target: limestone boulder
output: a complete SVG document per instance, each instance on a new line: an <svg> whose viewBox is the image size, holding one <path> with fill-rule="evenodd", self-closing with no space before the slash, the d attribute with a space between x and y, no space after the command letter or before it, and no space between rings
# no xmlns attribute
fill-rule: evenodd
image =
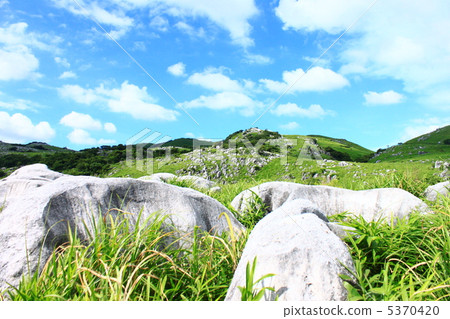
<svg viewBox="0 0 450 319"><path fill-rule="evenodd" d="M63 174L49 170L45 164L33 164L18 169L6 178L0 180L0 208L4 202L9 201L18 196L20 196L30 190L36 189L50 182L63 176Z"/></svg>
<svg viewBox="0 0 450 319"><path fill-rule="evenodd" d="M296 200L295 205L291 203L287 207L283 205L266 216L255 226L250 235L226 296L226 301L236 301L241 299L241 293L238 287L245 287L247 263L252 263L257 256L257 262L254 277L255 281L267 274L274 274L274 276L264 279L253 288L258 290L264 287L272 287L276 292L266 290L263 300L298 301L331 301L347 299L347 292L339 275L344 274L351 277L351 273L347 269L354 271L354 267L352 259L345 244L332 232L317 209L309 202Z"/></svg>
<svg viewBox="0 0 450 319"><path fill-rule="evenodd" d="M181 237L191 233L196 226L206 231L219 233L230 230L226 219L218 217L224 212L230 217L233 229L237 233L245 229L221 203L195 190L175 186L159 182L120 178L101 178L81 176L57 175L42 168L21 181L26 185L31 180L38 180L44 176L48 177L39 188L14 185L9 188L3 181L6 192L12 199L6 201L0 215L0 290L6 288L8 283L17 285L21 277L29 269L33 272L37 270L38 264L43 265L56 245L63 243L67 240L68 224L72 230L76 229L80 239L88 239L85 226L90 229L94 226L89 222L107 214L119 214L117 208L130 214L124 214L124 218L129 218L133 225L141 211L143 219L157 213L167 216L167 224L175 227ZM15 188L20 191L15 194Z"/></svg>
<svg viewBox="0 0 450 319"><path fill-rule="evenodd" d="M209 180L199 176L186 175L188 176L181 176L177 178L177 180L182 181L187 181L187 182L192 184L192 186L203 189L208 190L216 186L217 185L213 182Z"/></svg>
<svg viewBox="0 0 450 319"><path fill-rule="evenodd" d="M443 182L427 187L424 194L427 200L432 201L436 201L438 196L450 196L450 181L445 181L447 182Z"/></svg>
<svg viewBox="0 0 450 319"><path fill-rule="evenodd" d="M424 213L429 211L427 205L418 198L406 191L394 188L388 188L356 191L326 186L306 185L288 182L268 182L254 187L248 190L243 191L233 199L231 206L239 212L244 212L249 208L249 204L254 194L260 197L266 206L268 207L268 211L273 211L287 202L296 199L305 199L310 201L329 216L337 213L348 212L362 216L368 221L374 220L385 217L389 219L392 217L397 218L402 218L407 216L412 212L416 210Z"/></svg>

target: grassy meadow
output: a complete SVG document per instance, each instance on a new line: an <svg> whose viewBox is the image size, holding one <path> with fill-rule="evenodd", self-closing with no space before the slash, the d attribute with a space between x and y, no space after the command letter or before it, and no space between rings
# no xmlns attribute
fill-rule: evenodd
<svg viewBox="0 0 450 319"><path fill-rule="evenodd" d="M56 248L52 257L46 261L42 273L24 278L19 287L3 292L3 296L13 300L220 300L224 299L249 233L253 227L266 213L259 203L255 203L252 210L246 216L235 215L249 229L242 235L226 233L216 236L196 230L189 249L175 241L167 246L167 240L175 230L163 232L161 226L165 219L156 216L142 223L131 232L127 220L120 214L115 217L111 214L105 219L96 221L96 229L89 243L80 241L73 232L68 242ZM381 221L367 222L348 213L333 216L329 219L355 228L358 235L348 237L345 241L355 262L357 283L345 283L350 300L450 300L450 198L441 198L435 203L429 203L434 213L427 215L413 214L409 219L400 221L394 225ZM331 181L334 186L356 189L364 189L380 187L399 187L420 195L425 185L418 182L427 171L406 170L402 171L398 170L384 176L376 176L368 182L362 180L349 183L345 177ZM265 181L256 179L221 185L223 191L208 194L230 208L230 202L239 192ZM258 294L247 287L245 299ZM186 182L172 181L176 186L187 187Z"/></svg>

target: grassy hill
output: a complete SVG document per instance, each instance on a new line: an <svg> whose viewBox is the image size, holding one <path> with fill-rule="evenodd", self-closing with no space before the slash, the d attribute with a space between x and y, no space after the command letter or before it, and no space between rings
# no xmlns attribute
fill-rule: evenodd
<svg viewBox="0 0 450 319"><path fill-rule="evenodd" d="M159 146L164 147L168 147L170 146L175 147L184 148L192 150L195 144L196 145L203 147L207 146L211 146L215 143L209 141L201 140L190 138L179 138L177 139L171 140Z"/></svg>
<svg viewBox="0 0 450 319"><path fill-rule="evenodd" d="M412 160L416 161L425 160L450 160L450 125L438 129L434 131L412 139L404 143L400 143L397 145L384 149L379 150L369 162L395 162Z"/></svg>
<svg viewBox="0 0 450 319"><path fill-rule="evenodd" d="M148 169L148 160L144 160L138 165L125 162L127 154L125 145L95 147L79 151L74 151L37 142L26 144L16 144L0 143L0 177L4 177L20 166L36 163L43 163L48 165L50 169L74 175L89 175L119 177L137 177L159 172L168 172L180 175L199 175L223 183L245 180L287 180L309 184L329 183L337 179L346 185L352 184L355 179L375 178L379 175L390 171L403 172L414 165L402 165L406 161L413 160L422 161L417 178L431 181L435 181L432 161L450 159L450 140L450 125L436 131L416 138L403 144L384 150L380 150L376 155L370 150L346 140L319 135L282 135L276 132L254 128L234 132L222 141L216 143L188 138L178 138L162 144L147 144L142 151L145 158L148 148L152 148L153 154L152 170ZM337 161L345 161L353 164L347 167L340 166L335 163L322 164L314 160L319 158ZM194 145L202 145L201 155L192 152ZM377 161L386 163L386 165L372 165ZM171 147L169 160L167 156L167 147ZM136 146L132 155L136 160ZM287 157L282 153L288 150ZM400 163L396 165L388 163Z"/></svg>
<svg viewBox="0 0 450 319"><path fill-rule="evenodd" d="M74 152L66 148L62 148L50 145L46 143L40 142L33 142L26 144L21 144L7 143L0 141L0 155L4 155L14 153L26 153L30 154L43 153L69 152Z"/></svg>
<svg viewBox="0 0 450 319"><path fill-rule="evenodd" d="M347 160L351 161L364 162L368 160L373 153L374 152L357 144L348 141L344 139L338 139L324 136L316 135L308 135L309 137L313 137L317 142L318 145L327 152L335 159L340 160L344 160L342 154L346 154Z"/></svg>

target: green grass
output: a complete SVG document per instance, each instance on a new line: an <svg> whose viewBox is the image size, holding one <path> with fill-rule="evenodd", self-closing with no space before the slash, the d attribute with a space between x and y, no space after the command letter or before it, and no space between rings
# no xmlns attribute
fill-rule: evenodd
<svg viewBox="0 0 450 319"><path fill-rule="evenodd" d="M430 161L443 160L450 160L450 146L444 142L449 139L450 133L450 125L441 128L436 131L414 138L402 144L400 144L390 147L382 152L376 157L370 160L372 162L380 161L382 162L386 161L395 162L403 162L411 160L416 161L422 161L426 160ZM419 154L419 152L423 152L425 154Z"/></svg>
<svg viewBox="0 0 450 319"><path fill-rule="evenodd" d="M264 208L256 197L250 211L239 216L230 206L232 199L242 191L267 181L282 180L307 184L321 184L356 190L391 187L401 188L423 199L423 192L426 187L441 181L432 167L431 162L407 162L357 163L342 168L336 163L319 163L310 159L297 163L297 156L290 156L287 165L282 165L280 159L275 159L252 176L239 176L237 181L220 184L221 191L212 193L206 190L197 189L216 199L232 211L249 230L238 238L233 234L225 233L221 236L216 236L196 230L190 235L194 238L190 247L180 247L180 241L170 242L175 229L168 230L162 226L164 219L156 216L141 223L134 229L122 213L117 216L106 214L106 218L96 221L96 227L90 241L84 242L77 238L75 230L65 244L56 248L51 258L45 262L43 271L23 280L18 289L2 293L14 300L223 300L225 296L249 232L266 213ZM360 218L340 215L330 218L356 229L356 235L345 240L355 263L357 283L346 283L350 300L450 300L450 199L442 198L436 204L429 203L433 213L426 215L412 214L409 219L400 220L394 225L381 221L366 222ZM121 174L138 177L147 174L123 165ZM322 177L312 178L315 173L324 175L329 170L335 171L337 178L329 182ZM243 299L251 299L260 293L252 290L250 277ZM174 163L158 170L175 173L183 164ZM195 188L188 181L174 182L178 186ZM309 177L304 180L305 172Z"/></svg>
<svg viewBox="0 0 450 319"><path fill-rule="evenodd" d="M366 222L362 218L358 217L340 216L336 218L343 224L354 228L357 236L349 236L346 240L355 263L357 283L353 285L346 283L350 300L381 301L391 301L450 300L450 199L446 198L434 206L434 213L429 215L413 214L407 219L400 220L394 225L381 221Z"/></svg>
<svg viewBox="0 0 450 319"><path fill-rule="evenodd" d="M17 289L12 289L6 293L11 300L137 300L223 300L237 264L246 239L246 233L238 238L233 234L225 233L221 236L216 236L203 232L198 228L194 230L190 246L182 245L179 240L172 241L174 230L167 232L167 226L163 227L165 219L156 215L144 221L138 221L136 228L132 226L122 213L115 217L107 213L103 219L95 221L95 229L89 242L83 242L72 232L67 243L56 248L54 253L46 263L41 273L24 278Z"/></svg>
<svg viewBox="0 0 450 319"><path fill-rule="evenodd" d="M362 159L372 154L372 151L354 143L348 141L344 139L337 139L323 136L314 135L310 136L315 139L318 145L323 149L325 149L329 147L337 151L348 155L352 161L357 161Z"/></svg>

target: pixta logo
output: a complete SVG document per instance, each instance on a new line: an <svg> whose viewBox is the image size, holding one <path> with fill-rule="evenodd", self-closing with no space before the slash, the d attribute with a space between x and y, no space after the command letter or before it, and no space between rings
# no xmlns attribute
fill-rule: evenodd
<svg viewBox="0 0 450 319"><path fill-rule="evenodd" d="M164 143L172 139L172 137L163 134L157 131L154 131L148 128L145 128L130 138L126 142L126 165L129 167L133 167L140 171L145 172L149 174L153 174L155 168L154 155L154 149L157 147L165 151L165 160L159 161L157 165L161 166L171 158L171 147L163 147Z"/></svg>

